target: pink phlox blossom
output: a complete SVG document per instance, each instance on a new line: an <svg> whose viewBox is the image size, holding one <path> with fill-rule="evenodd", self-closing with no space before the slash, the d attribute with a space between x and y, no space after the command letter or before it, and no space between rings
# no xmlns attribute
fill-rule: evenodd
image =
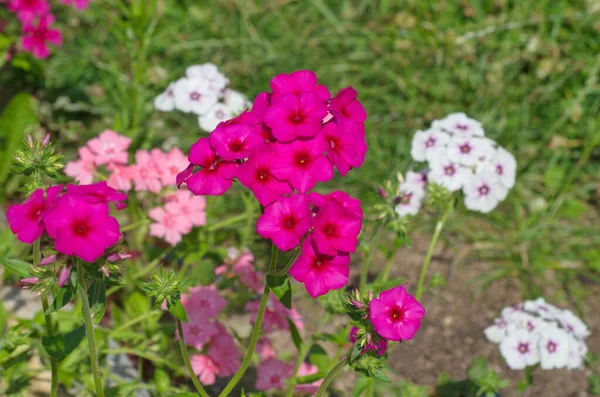
<svg viewBox="0 0 600 397"><path fill-rule="evenodd" d="M136 163L133 169L133 174L132 178L135 185L135 191L150 191L154 193L159 193L162 187L161 176L153 157L151 153L145 150L138 150L135 155L135 159Z"/></svg>
<svg viewBox="0 0 600 397"><path fill-rule="evenodd" d="M258 366L257 374L256 389L265 391L270 390L283 390L286 384L287 379L292 376L293 368L291 364L286 363L274 358L263 362Z"/></svg>
<svg viewBox="0 0 600 397"><path fill-rule="evenodd" d="M318 138L323 140L327 151L327 157L330 161L338 170L343 177L353 168L361 166L364 160L364 152L366 152L366 143L362 144L360 141L365 139L360 134L357 127L343 130L336 122L333 121L326 123L319 133Z"/></svg>
<svg viewBox="0 0 600 397"><path fill-rule="evenodd" d="M329 109L335 116L340 117L340 116L358 123L364 123L367 117L366 111L362 105L357 99L358 92L352 87L348 87L341 90L331 101Z"/></svg>
<svg viewBox="0 0 600 397"><path fill-rule="evenodd" d="M256 351L262 362L276 357L276 352L274 348L270 339L266 337L261 337L257 344Z"/></svg>
<svg viewBox="0 0 600 397"><path fill-rule="evenodd" d="M123 136L112 130L105 130L96 137L88 141L87 145L96 156L96 164L101 165L110 163L123 164L128 164L128 154L127 150L131 142L131 138Z"/></svg>
<svg viewBox="0 0 600 397"><path fill-rule="evenodd" d="M210 135L210 144L215 149L215 153L222 158L229 161L245 159L253 152L257 145L263 141L261 137L250 125L242 123L223 125L218 126Z"/></svg>
<svg viewBox="0 0 600 397"><path fill-rule="evenodd" d="M312 395L316 393L324 379L320 379L308 384L299 384L294 387L294 391L298 393L304 394L308 394ZM313 375L318 372L318 367L312 364L306 363L308 362L303 362L300 366L298 370L297 376L299 377Z"/></svg>
<svg viewBox="0 0 600 397"><path fill-rule="evenodd" d="M218 371L218 367L214 360L207 355L203 354L198 354L196 355L191 355L190 360L192 368L195 374L199 379L202 384L207 385L211 385L215 383Z"/></svg>
<svg viewBox="0 0 600 397"><path fill-rule="evenodd" d="M387 345L388 347L387 341L383 339L379 339L377 343L373 341L369 343L363 348L362 353L369 352L375 352L379 355L384 355L387 350ZM356 342L357 338L358 328L353 326L350 335L350 342Z"/></svg>
<svg viewBox="0 0 600 397"><path fill-rule="evenodd" d="M198 286L190 288L188 293L185 296L185 302L183 303L184 307L189 308L193 311L195 315L211 318L217 317L227 304L227 301L222 297L214 284L207 286Z"/></svg>
<svg viewBox="0 0 600 397"><path fill-rule="evenodd" d="M161 174L161 181L164 186L175 186L178 173L188 165L187 159L184 153L178 148L174 148L169 152L164 154L162 157L163 162L157 164Z"/></svg>
<svg viewBox="0 0 600 397"><path fill-rule="evenodd" d="M87 146L85 146L78 149L79 159L75 161L67 163L64 170L65 174L75 179L79 184L89 184L93 182L95 171L96 173L96 157Z"/></svg>
<svg viewBox="0 0 600 397"><path fill-rule="evenodd" d="M186 189L180 189L170 197L169 201L175 204L178 209L177 211L180 215L189 219L193 226L202 226L206 224L206 198L202 196L196 196Z"/></svg>
<svg viewBox="0 0 600 397"><path fill-rule="evenodd" d="M331 97L329 90L323 85L317 85L317 75L312 70L300 70L289 74L279 74L272 78L270 82L270 87L273 93L272 98L273 102L277 101L284 95L290 93L297 95L303 92L314 92L317 96L320 102L326 103Z"/></svg>
<svg viewBox="0 0 600 397"><path fill-rule="evenodd" d="M315 192L310 192L309 196L309 200L313 207L313 212L318 213L320 208L325 207L329 201L335 201L346 210L355 214L361 218L365 217L364 216L361 206L361 201L342 191L335 191L326 195Z"/></svg>
<svg viewBox="0 0 600 397"><path fill-rule="evenodd" d="M319 99L318 95L313 92L302 92L297 95L290 93L285 94L268 109L264 116L264 121L272 130L273 135L279 142L289 142L301 137L314 137L321 128L323 118L327 115L327 108Z"/></svg>
<svg viewBox="0 0 600 397"><path fill-rule="evenodd" d="M18 18L24 27L29 27L36 17L42 17L46 15L50 12L50 7L47 0L8 0L7 5L8 9L16 13ZM53 22L49 22L50 25Z"/></svg>
<svg viewBox="0 0 600 397"><path fill-rule="evenodd" d="M150 235L162 238L170 244L174 246L181 241L183 236L191 231L192 225L190 220L180 214L178 205L174 203L168 203L163 207L159 207L152 209L149 213L150 218L157 222L150 224Z"/></svg>
<svg viewBox="0 0 600 397"><path fill-rule="evenodd" d="M295 324L298 329L303 329L303 325L301 317L297 311L292 305L292 309L287 309L274 295L270 295L268 300L262 327L267 334L276 330L282 330L286 331L289 329L288 318ZM251 313L251 319L254 324L260 303L257 301L251 301L246 304L245 309L246 311Z"/></svg>
<svg viewBox="0 0 600 397"><path fill-rule="evenodd" d="M135 166L126 166L115 164L107 164L107 170L111 172L107 180L107 184L111 187L118 190L126 192L132 189L132 181L136 171Z"/></svg>

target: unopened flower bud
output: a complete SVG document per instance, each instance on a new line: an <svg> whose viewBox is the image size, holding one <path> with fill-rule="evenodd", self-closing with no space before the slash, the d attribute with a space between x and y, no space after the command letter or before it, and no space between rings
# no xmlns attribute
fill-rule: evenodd
<svg viewBox="0 0 600 397"><path fill-rule="evenodd" d="M66 267L62 269L59 275L58 279L58 283L61 288L68 282L70 276L71 270L71 265L67 265Z"/></svg>
<svg viewBox="0 0 600 397"><path fill-rule="evenodd" d="M51 256L44 257L40 262L38 266L45 266L51 264L55 262L57 257L56 255L49 255Z"/></svg>
<svg viewBox="0 0 600 397"><path fill-rule="evenodd" d="M362 310L364 307L364 305L359 301L352 299L350 299L351 304L357 308Z"/></svg>
<svg viewBox="0 0 600 397"><path fill-rule="evenodd" d="M130 258L132 257L132 255L127 253L113 253L107 256L107 260L110 262L115 262Z"/></svg>
<svg viewBox="0 0 600 397"><path fill-rule="evenodd" d="M47 145L50 141L51 136L50 133L47 133L42 140L41 143L42 146L47 146Z"/></svg>
<svg viewBox="0 0 600 397"><path fill-rule="evenodd" d="M27 142L30 148L33 148L34 143L33 140L32 136L29 133L27 136Z"/></svg>
<svg viewBox="0 0 600 397"><path fill-rule="evenodd" d="M110 277L110 273L108 268L106 266L102 266L100 270L102 271L102 272L107 278Z"/></svg>
<svg viewBox="0 0 600 397"><path fill-rule="evenodd" d="M21 283L26 286L30 286L38 284L40 281L40 279L36 277L33 277L29 278L25 278L20 280Z"/></svg>
<svg viewBox="0 0 600 397"><path fill-rule="evenodd" d="M387 198L387 194L385 190L381 187L377 187L377 191L381 198Z"/></svg>

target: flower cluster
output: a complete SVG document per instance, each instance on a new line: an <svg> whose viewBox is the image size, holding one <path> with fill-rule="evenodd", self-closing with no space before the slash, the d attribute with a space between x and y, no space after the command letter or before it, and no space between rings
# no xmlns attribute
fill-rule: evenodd
<svg viewBox="0 0 600 397"><path fill-rule="evenodd" d="M500 318L496 319L494 324L484 330L487 339L500 345L500 351L510 369L521 369L538 364L544 369L562 368L575 369L580 369L584 367L584 360L588 350L584 340L591 333L584 322L571 311L560 309L548 303L542 298L502 309Z"/></svg>
<svg viewBox="0 0 600 397"><path fill-rule="evenodd" d="M187 313L188 319L187 323L182 324L184 342L201 353L192 355L190 359L194 372L203 384L208 385L214 384L217 376L229 376L234 374L241 364L240 360L242 356L236 345L234 338L216 318L228 303L219 293L215 285L194 287L190 289L188 294L182 295L181 301Z"/></svg>
<svg viewBox="0 0 600 397"><path fill-rule="evenodd" d="M47 0L6 0L6 5L9 11L14 12L21 25L22 36L20 44L23 50L30 53L36 58L43 59L50 56L50 51L47 45L61 46L63 39L60 30L51 27L55 20L54 16L51 12L50 5ZM61 0L62 3L70 5L71 4L77 9L82 10L86 8L91 0Z"/></svg>
<svg viewBox="0 0 600 397"><path fill-rule="evenodd" d="M242 94L227 87L229 81L218 69L214 64L210 63L190 66L186 69L185 76L170 84L164 92L155 98L154 105L157 110L168 112L176 110L197 115L200 127L207 132L212 131L218 124L235 116L249 106L247 98Z"/></svg>
<svg viewBox="0 0 600 397"><path fill-rule="evenodd" d="M505 199L509 190L514 186L517 163L513 155L485 136L481 123L468 117L463 113L453 113L441 120L434 121L430 129L416 132L412 140L411 155L414 160L429 163L426 172L414 173L408 176L406 181L400 185L397 212L399 216L414 215L418 212L425 193L426 182L438 184L451 192L462 190L465 196L464 203L468 209L485 213L489 212Z"/></svg>
<svg viewBox="0 0 600 397"><path fill-rule="evenodd" d="M323 195L311 191L317 183L329 181L334 175L334 166L343 177L353 168L362 166L367 148L364 129L366 114L353 87L345 88L332 98L327 87L318 84L316 75L311 71L298 71L293 73L277 75L271 81L272 92L258 94L252 108L233 119L220 123L208 137L199 139L191 148L188 158L190 165L176 177L178 185L186 183L189 190L199 195L222 195L230 188L235 177L244 186L250 189L264 209L257 223L257 232L280 249L286 251L301 245L302 253L290 271L291 275L306 286L309 293L315 297L347 285L349 253L355 252L362 223L363 214L358 200L341 191Z"/></svg>
<svg viewBox="0 0 600 397"><path fill-rule="evenodd" d="M135 163L129 165L129 156L128 149L132 140L111 130L105 130L79 149L79 159L66 164L65 174L72 177L81 184L89 184L96 178L106 179L108 186L126 192L133 189L138 192L148 192L159 194L166 188L174 188L178 172L188 164L185 155L177 147L165 153L159 149L139 150L135 153ZM150 210L149 215L154 222L150 227L150 235L162 238L170 244L175 245L182 240L182 236L190 232L194 226L206 225L206 215L204 211L206 202L204 197L196 197L188 191L181 190L173 194L167 191L164 205Z"/></svg>
<svg viewBox="0 0 600 397"><path fill-rule="evenodd" d="M66 255L75 256L87 262L93 262L105 254L106 250L116 244L121 236L119 224L115 218L110 215L109 202L114 203L117 209L122 209L127 196L111 188L104 182L88 185L68 185L64 193L62 185L54 186L48 188L35 190L23 204L17 204L10 207L7 213L7 219L11 230L20 241L30 244L46 233L53 241L56 251Z"/></svg>

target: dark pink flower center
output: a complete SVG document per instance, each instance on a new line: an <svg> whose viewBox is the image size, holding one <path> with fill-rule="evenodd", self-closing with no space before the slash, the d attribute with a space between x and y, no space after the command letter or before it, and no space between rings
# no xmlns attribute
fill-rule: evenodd
<svg viewBox="0 0 600 397"><path fill-rule="evenodd" d="M323 227L323 231L327 236L331 236L335 234L336 234L336 229L334 225L328 224Z"/></svg>
<svg viewBox="0 0 600 397"><path fill-rule="evenodd" d="M238 152L244 149L245 146L243 141L242 141L238 139L231 141L229 144L229 150L233 152Z"/></svg>
<svg viewBox="0 0 600 397"><path fill-rule="evenodd" d="M43 205L41 202L39 205L37 204L31 206L29 211L28 213L28 217L32 219L37 219L41 213L43 209Z"/></svg>
<svg viewBox="0 0 600 397"><path fill-rule="evenodd" d="M307 167L310 162L310 157L307 153L303 152L302 152L295 154L295 162L297 166L302 167Z"/></svg>
<svg viewBox="0 0 600 397"><path fill-rule="evenodd" d="M456 172L456 170L454 166L453 165L449 165L444 167L444 174L448 176L451 176L455 174Z"/></svg>
<svg viewBox="0 0 600 397"><path fill-rule="evenodd" d="M226 116L225 115L223 111L219 110L215 114L217 118L222 119Z"/></svg>
<svg viewBox="0 0 600 397"><path fill-rule="evenodd" d="M429 137L425 142L425 146L428 148L433 147L435 145L436 141L437 140L433 137Z"/></svg>
<svg viewBox="0 0 600 397"><path fill-rule="evenodd" d="M269 181L270 173L267 169L257 169L256 173L256 177L259 181L264 183Z"/></svg>
<svg viewBox="0 0 600 397"><path fill-rule="evenodd" d="M206 309L210 308L210 305L208 301L204 300L202 300L201 302L200 300L199 306L204 309Z"/></svg>
<svg viewBox="0 0 600 397"><path fill-rule="evenodd" d="M403 194L400 199L400 204L406 205L410 204L412 197L413 194L410 192Z"/></svg>
<svg viewBox="0 0 600 397"><path fill-rule="evenodd" d="M201 97L201 94L195 91L193 92L191 92L189 96L190 96L190 100L195 101L199 101Z"/></svg>
<svg viewBox="0 0 600 397"><path fill-rule="evenodd" d="M72 233L81 237L86 237L89 233L91 230L89 223L86 219L82 219L75 221L72 225Z"/></svg>
<svg viewBox="0 0 600 397"><path fill-rule="evenodd" d="M503 173L503 169L502 165L498 164L496 167L496 170L497 174L502 175Z"/></svg>
<svg viewBox="0 0 600 397"><path fill-rule="evenodd" d="M404 316L404 312L401 308L396 306L391 308L389 313L390 319L394 322L400 322L403 320Z"/></svg>
<svg viewBox="0 0 600 397"><path fill-rule="evenodd" d="M304 114L301 113L301 111L297 111L295 112L290 114L289 119L290 122L294 124L299 124L303 122L305 118Z"/></svg>
<svg viewBox="0 0 600 397"><path fill-rule="evenodd" d="M270 378L272 384L279 384L280 380L280 377L276 375L275 375L271 377L271 380Z"/></svg>
<svg viewBox="0 0 600 397"><path fill-rule="evenodd" d="M548 341L546 348L549 353L553 353L555 352L557 348L557 344L556 343L552 341Z"/></svg>
<svg viewBox="0 0 600 397"><path fill-rule="evenodd" d="M487 196L489 194L490 190L490 189L487 185L483 185L478 188L479 195L483 196Z"/></svg>
<svg viewBox="0 0 600 397"><path fill-rule="evenodd" d="M169 97L173 97L173 90L169 89L167 92L167 96Z"/></svg>
<svg viewBox="0 0 600 397"><path fill-rule="evenodd" d="M517 348L517 349L519 353L524 354L528 353L529 351L529 345L528 343L524 343L520 342Z"/></svg>
<svg viewBox="0 0 600 397"><path fill-rule="evenodd" d="M456 129L463 131L467 131L469 128L469 126L465 124L463 124L457 123L455 126Z"/></svg>
<svg viewBox="0 0 600 397"><path fill-rule="evenodd" d="M292 216L290 216L286 218L285 217L283 221L284 227L289 229L293 229L296 223L296 219Z"/></svg>
<svg viewBox="0 0 600 397"><path fill-rule="evenodd" d="M466 154L470 153L472 149L471 145L468 144L470 143L465 143L459 146L459 148L461 153Z"/></svg>

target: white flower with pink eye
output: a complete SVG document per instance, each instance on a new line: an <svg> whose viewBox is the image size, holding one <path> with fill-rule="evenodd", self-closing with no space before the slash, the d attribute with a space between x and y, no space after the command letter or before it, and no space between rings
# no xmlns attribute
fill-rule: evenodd
<svg viewBox="0 0 600 397"><path fill-rule="evenodd" d="M457 163L449 159L445 150L439 150L439 152L435 152L430 162L429 161L430 169L428 176L429 182L434 182L453 192L459 190L464 186L465 182L473 172L469 169L461 166Z"/></svg>
<svg viewBox="0 0 600 397"><path fill-rule="evenodd" d="M220 123L229 119L233 117L234 114L229 107L225 104L221 103L217 103L205 114L199 116L198 120L200 128L208 132L212 132L218 125Z"/></svg>
<svg viewBox="0 0 600 397"><path fill-rule="evenodd" d="M416 161L425 161L429 160L432 152L437 149L446 147L450 139L449 135L435 128L431 128L425 131L417 131L413 137L411 147L411 157Z"/></svg>
<svg viewBox="0 0 600 397"><path fill-rule="evenodd" d="M427 173L425 172L418 172L408 171L406 174L405 179L406 183L411 184L419 185L425 189L425 187L428 181Z"/></svg>
<svg viewBox="0 0 600 397"><path fill-rule="evenodd" d="M405 183L400 184L397 197L393 200L396 205L395 210L399 217L402 217L410 215L414 216L419 212L421 204L425 194L424 187L414 184L410 184L405 182Z"/></svg>
<svg viewBox="0 0 600 397"><path fill-rule="evenodd" d="M484 213L488 213L496 207L498 203L506 197L508 191L505 187L501 185L496 175L486 174L470 174L464 183L463 190L465 197L464 202L467 209Z"/></svg>
<svg viewBox="0 0 600 397"><path fill-rule="evenodd" d="M500 318L494 319L494 325L487 327L484 331L485 336L490 342L495 343L500 343L506 338L509 326L509 322L507 320Z"/></svg>
<svg viewBox="0 0 600 397"><path fill-rule="evenodd" d="M182 78L177 81L174 88L175 102L175 106L178 110L189 113L194 113L198 115L206 114L218 101L218 96L214 92L210 90L210 82L206 79L198 77L196 78Z"/></svg>
<svg viewBox="0 0 600 397"><path fill-rule="evenodd" d="M535 300L531 300L524 302L524 310L534 313L545 319L556 319L560 314L561 310L555 306L547 303L543 297L540 297Z"/></svg>
<svg viewBox="0 0 600 397"><path fill-rule="evenodd" d="M223 91L223 95L222 101L230 110L234 114L238 114L247 108L251 107L252 105L248 100L248 98L243 94L237 91L230 89L226 89Z"/></svg>
<svg viewBox="0 0 600 397"><path fill-rule="evenodd" d="M524 329L518 329L508 335L500 344L500 351L510 369L523 369L528 366L535 365L540 361L540 357L537 344L538 340L534 334Z"/></svg>
<svg viewBox="0 0 600 397"><path fill-rule="evenodd" d="M175 97L174 93L175 87L175 83L170 83L166 90L155 98L154 102L154 106L157 110L165 112L172 112L175 108Z"/></svg>
<svg viewBox="0 0 600 397"><path fill-rule="evenodd" d="M493 152L493 147L490 140L483 138L471 137L453 136L448 144L448 148L447 152L449 159L457 163L470 167L476 166L484 159L488 158Z"/></svg>
<svg viewBox="0 0 600 397"><path fill-rule="evenodd" d="M469 118L465 113L459 112L461 113L453 113L440 120L435 120L432 124L433 127L439 128L451 134L462 136L477 136L484 137L484 130L481 123L479 121Z"/></svg>
<svg viewBox="0 0 600 397"><path fill-rule="evenodd" d="M96 170L96 155L86 146L85 146L78 149L79 159L75 161L67 163L64 170L65 174L75 179L80 184L92 184Z"/></svg>
<svg viewBox="0 0 600 397"><path fill-rule="evenodd" d="M213 95L219 96L221 91L229 84L229 80L218 70L217 66L211 63L206 63L199 65L193 65L186 68L186 77L193 79L206 79L209 83L209 92L215 94Z"/></svg>
<svg viewBox="0 0 600 397"><path fill-rule="evenodd" d="M569 361L569 336L567 332L560 328L544 329L540 334L538 349L540 353L540 362L543 369L563 368L567 366Z"/></svg>
<svg viewBox="0 0 600 397"><path fill-rule="evenodd" d="M587 355L588 349L586 345L581 341L577 339L571 335L569 335L569 356L567 366L568 369L584 369L585 357Z"/></svg>
<svg viewBox="0 0 600 397"><path fill-rule="evenodd" d="M502 147L497 147L495 152L485 164L483 167L484 172L496 173L504 187L510 189L514 186L515 182L517 163L513 155Z"/></svg>
<svg viewBox="0 0 600 397"><path fill-rule="evenodd" d="M582 339L592 334L584 322L570 310L561 310L557 316L558 320L565 329L577 338Z"/></svg>

